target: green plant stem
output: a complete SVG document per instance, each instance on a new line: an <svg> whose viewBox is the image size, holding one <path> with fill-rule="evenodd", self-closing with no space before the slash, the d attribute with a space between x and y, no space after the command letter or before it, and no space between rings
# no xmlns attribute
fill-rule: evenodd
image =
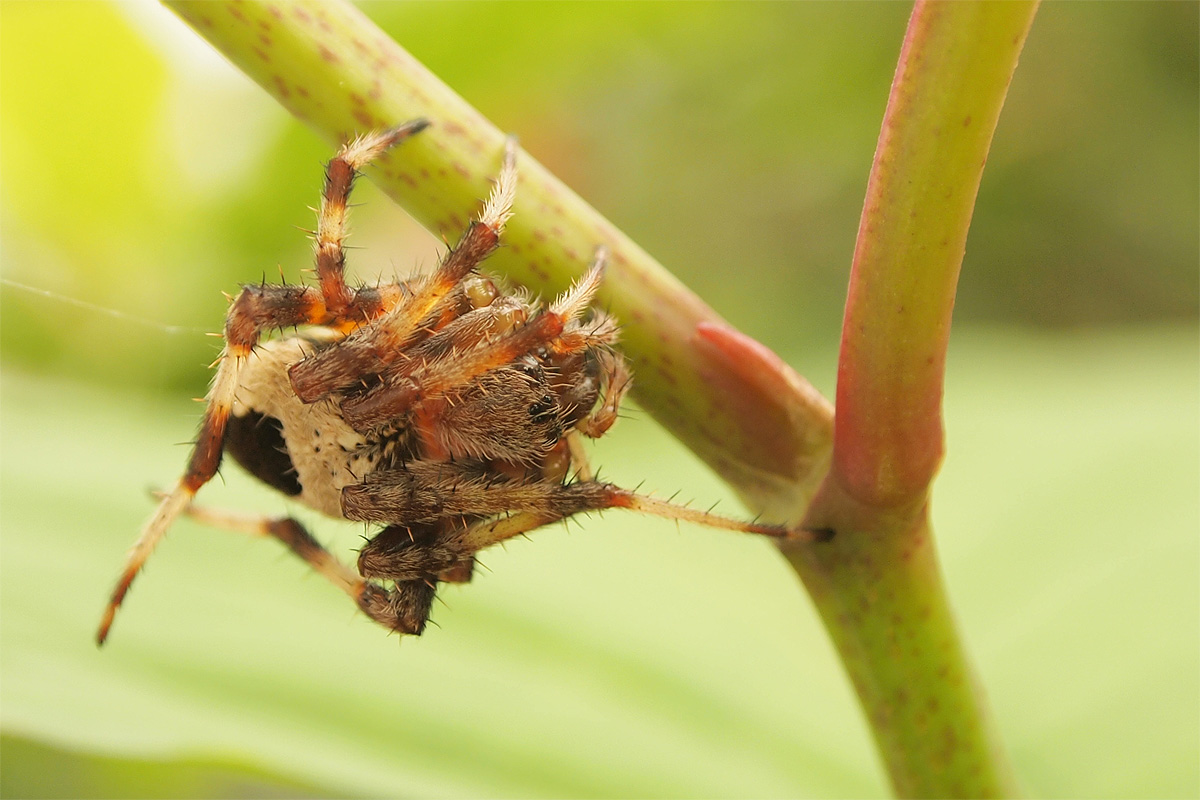
<svg viewBox="0 0 1200 800"><path fill-rule="evenodd" d="M839 360L833 473L851 495L870 505L885 506L916 502L928 490L944 453L941 408L946 352L956 287L977 192L999 114L1036 7L1036 2L922 2L911 17L876 151L856 243Z"/></svg>
<svg viewBox="0 0 1200 800"><path fill-rule="evenodd" d="M955 626L937 561L929 519L929 493L944 450L941 405L946 348L956 285L977 190L998 116L1036 9L1036 2L945 2L922 0L912 14L880 136L856 246L840 355L832 468L807 513L806 525L838 532L830 546L789 550L789 558L810 590L855 685L896 792L903 796L1005 796L1016 792L1013 780Z"/></svg>
<svg viewBox="0 0 1200 800"><path fill-rule="evenodd" d="M502 248L489 259L486 266L546 296L559 292L586 268L596 246L605 243L612 254L599 301L622 321L623 350L633 363L636 396L649 412L734 486L765 504L785 493L790 500L775 507L802 508L815 490L827 462L831 437L829 404L799 376L787 369L787 393L777 393L778 376L766 376L758 386L747 386L738 359L730 360L722 342L740 337L707 305L526 152L518 156L519 187ZM366 170L369 177L429 231L452 242L464 230L497 173L506 136L349 3L330 0L216 0L165 0L165 4L332 147L359 133L419 117L429 118L433 126Z"/></svg>

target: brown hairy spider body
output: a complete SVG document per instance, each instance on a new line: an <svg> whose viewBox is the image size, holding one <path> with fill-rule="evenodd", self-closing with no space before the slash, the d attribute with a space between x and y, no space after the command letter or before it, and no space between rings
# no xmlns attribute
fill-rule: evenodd
<svg viewBox="0 0 1200 800"><path fill-rule="evenodd" d="M508 292L474 270L498 246L516 189L515 148L508 147L494 190L475 221L432 273L405 281L353 288L344 279L346 206L353 181L360 167L428 125L418 120L347 143L328 165L315 238L317 286L247 285L230 305L224 332L225 345L206 402L206 411L187 469L142 530L108 605L96 638L103 644L116 612L141 567L179 513L222 527L278 538L353 600L365 614L395 632L421 634L439 581L470 581L477 551L577 513L617 507L775 537L808 537L776 526L740 522L659 501L592 479L581 449L581 437L600 437L612 426L631 378L615 345L619 329L611 316L587 309L602 281L604 250L574 287L546 306L521 293ZM249 517L192 507L195 492L215 475L225 452L265 483L329 516L383 526L360 551L356 571L344 566L293 520ZM294 327L297 334L261 342L264 333Z"/></svg>

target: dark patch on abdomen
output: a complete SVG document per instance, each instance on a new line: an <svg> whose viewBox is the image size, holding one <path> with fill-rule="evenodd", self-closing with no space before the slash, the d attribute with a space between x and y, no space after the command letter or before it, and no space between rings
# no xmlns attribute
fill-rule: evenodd
<svg viewBox="0 0 1200 800"><path fill-rule="evenodd" d="M225 450L249 472L267 484L289 496L299 495L302 490L282 435L282 424L278 419L251 411L241 416L233 415L229 418L225 439Z"/></svg>

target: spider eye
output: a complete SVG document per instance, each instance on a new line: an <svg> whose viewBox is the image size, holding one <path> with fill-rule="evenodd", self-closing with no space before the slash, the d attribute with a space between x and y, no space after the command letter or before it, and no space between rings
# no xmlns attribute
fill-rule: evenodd
<svg viewBox="0 0 1200 800"><path fill-rule="evenodd" d="M251 410L243 415L233 415L229 418L225 441L225 450L250 473L272 487L290 496L300 495L302 489L283 437L282 424L278 419Z"/></svg>

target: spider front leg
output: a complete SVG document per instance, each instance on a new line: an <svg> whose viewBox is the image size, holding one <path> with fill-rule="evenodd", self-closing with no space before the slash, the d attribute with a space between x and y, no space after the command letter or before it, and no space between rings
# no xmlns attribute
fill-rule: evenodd
<svg viewBox="0 0 1200 800"><path fill-rule="evenodd" d="M573 402L581 409L590 409L572 425L572 433L595 439L604 435L617 420L622 402L631 385L632 376L627 363L621 354L605 346L590 347L574 370L565 369L560 379L565 381L568 394L559 401L565 406ZM571 395L589 390L581 399ZM574 371L582 371L584 375L582 381Z"/></svg>
<svg viewBox="0 0 1200 800"><path fill-rule="evenodd" d="M364 166L395 145L428 127L428 120L417 119L398 126L357 138L345 145L327 165L314 241L316 274L327 309L334 316L356 325L376 316L383 308L355 319L347 313L353 305L364 305L364 299L356 296L363 291L352 290L344 281L347 205L354 181ZM381 299L381 306L392 307L401 296L396 291L394 296Z"/></svg>
<svg viewBox="0 0 1200 800"><path fill-rule="evenodd" d="M475 297L484 281L472 288L466 280L475 267L499 246L499 238L510 215L517 183L515 142L510 141L505 151L502 167L494 188L479 215L433 273L410 283L410 294L403 303L397 303L372 323L357 330L336 348L321 352L294 365L288 372L293 390L304 403L311 403L360 384L364 376L379 375L398 359L403 359L407 350L458 315L452 307L455 291L461 286L467 295L468 305L476 307L489 303L494 296Z"/></svg>
<svg viewBox="0 0 1200 800"><path fill-rule="evenodd" d="M578 321L602 283L606 254L600 250L588 271L548 307L529 318L509 319L496 335L478 338L466 337L437 357L413 359L406 369L387 374L384 381L364 392L346 397L340 404L344 417L355 430L366 433L410 412L417 421L416 429L428 453L445 459L457 453L452 440L461 439L465 427L472 427L480 420L469 420L465 409L490 405L487 396L495 396L498 402L512 404L521 396L522 379L512 370L536 366L538 372L543 368L521 360L544 349L567 357L603 342L596 338L596 331L586 328ZM504 458L511 457L502 438L492 437L481 431L480 447L467 448L472 455ZM502 409L488 414L487 427L494 427L508 416ZM604 328L605 336L610 328L615 337L615 325L608 323ZM518 441L522 438L520 430L512 432ZM336 358L344 348L344 344L330 358Z"/></svg>
<svg viewBox="0 0 1200 800"><path fill-rule="evenodd" d="M564 484L545 482L500 485L496 483L472 486L448 475L439 488L426 483L425 492L416 492L396 474L370 485L347 487L345 493L355 489L347 517L391 518L428 515L434 505L418 508L409 504L420 493L440 510L457 503L453 514L433 523L391 526L368 542L359 553L358 569L368 579L394 580L398 586L444 574L487 548L577 514L614 508L624 508L669 519L689 521L712 527L798 541L816 541L828 538L827 534L750 522L744 522L658 500L605 483L586 481ZM507 508L497 516L496 507Z"/></svg>
<svg viewBox="0 0 1200 800"><path fill-rule="evenodd" d="M417 463L404 469L373 472L363 482L342 488L342 513L347 519L359 521L398 520L432 521L530 513L551 521L582 513L620 508L669 519L692 522L710 527L797 541L814 541L822 538L822 533L777 525L742 521L668 502L602 482L580 481L565 484L549 481L525 481L506 479L475 466L458 463ZM500 540L481 538L478 532L468 535L469 546L456 544L460 535L447 533L425 549L428 561L418 568L423 574L439 572L452 563ZM388 577L413 577L407 572Z"/></svg>

